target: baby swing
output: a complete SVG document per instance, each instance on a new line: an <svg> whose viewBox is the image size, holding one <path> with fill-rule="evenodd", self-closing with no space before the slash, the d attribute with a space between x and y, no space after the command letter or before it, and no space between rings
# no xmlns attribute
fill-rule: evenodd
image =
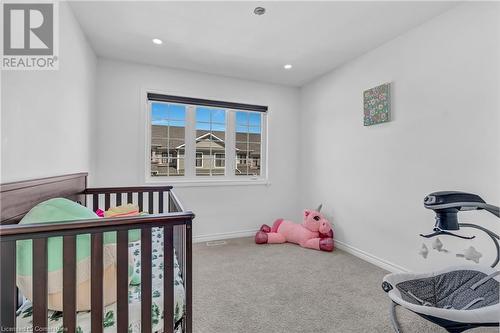
<svg viewBox="0 0 500 333"><path fill-rule="evenodd" d="M461 266L453 267L430 273L396 273L385 276L383 280L382 287L391 299L391 323L396 333L401 332L396 316L395 307L399 305L444 328L451 333L458 333L481 326L499 326L500 311L499 296L499 290L500 272L493 268L498 264L500 256L499 235L483 227L473 224L458 222L457 212L467 210L486 210L500 218L500 208L487 204L478 196L473 194L460 192L437 192L429 195L424 199L424 206L435 211L436 215L436 224L431 234L421 236L427 238L443 235L453 236L465 239L475 238L453 234L450 230L458 230L462 227L468 227L478 229L486 233L494 242L497 252L496 258L491 267Z"/></svg>

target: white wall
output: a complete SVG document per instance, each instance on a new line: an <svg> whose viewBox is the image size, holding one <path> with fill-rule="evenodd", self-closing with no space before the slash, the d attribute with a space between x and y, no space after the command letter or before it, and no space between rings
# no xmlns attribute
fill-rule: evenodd
<svg viewBox="0 0 500 333"><path fill-rule="evenodd" d="M383 260L408 269L419 269L466 262L462 259L455 258L455 254L472 245L485 254L484 263L490 263L495 249L483 235L476 241L459 241L445 237L440 238L451 253L441 255L433 250L425 261L416 254L424 240L418 234L432 231L434 214L422 206L425 194L439 190L462 190L480 194L487 202L499 204L500 200L499 87L499 22L499 3L469 3L463 4L386 44L352 61L303 87L301 91L301 179L305 190L301 199L301 206L311 206L320 201L324 202L324 208L333 221L337 239L350 246ZM389 123L367 127L363 126L362 91L385 82L392 82L393 121ZM478 222L494 230L500 230L499 219L483 212L466 212L460 215L464 221ZM480 234L464 228L463 234Z"/></svg>
<svg viewBox="0 0 500 333"><path fill-rule="evenodd" d="M90 170L92 185L138 185L144 183L145 147L142 89L153 89L181 95L269 105L269 185L181 188L176 189L186 206L197 214L193 234L200 239L245 235L278 216L298 220L301 208L324 203L324 211L332 218L337 240L353 248L403 268L416 269L462 261L453 258L455 253L472 244L485 254L485 263L493 257L493 249L486 238L475 232L462 231L480 236L477 241L463 242L441 237L451 252L447 255L432 252L427 262L415 254L423 241L417 233L430 231L433 224L433 213L423 208L422 198L431 191L450 189L479 193L489 202L500 203L499 82L499 3L469 3L461 5L303 87L299 93L297 89L192 72L139 65L95 58L66 3L61 3L60 14L60 71L2 72L2 153L2 182ZM387 81L393 82L393 122L369 127L362 126L362 91ZM462 213L464 221L481 222L488 227L498 230L498 221L484 212Z"/></svg>
<svg viewBox="0 0 500 333"><path fill-rule="evenodd" d="M59 71L1 71L1 118L1 167L1 182L5 182L85 171L89 171L91 158L91 116L94 109L96 58L66 2L60 2L60 10Z"/></svg>
<svg viewBox="0 0 500 333"><path fill-rule="evenodd" d="M177 192L187 208L193 210L197 215L193 229L194 237L211 235L217 238L223 237L226 232L235 236L248 234L259 228L262 223L272 223L272 218L283 217L298 219L299 215L298 202L298 148L299 142L298 127L298 90L296 89L180 70L168 69L109 60L99 59L97 74L97 107L98 115L95 121L97 128L97 138L95 167L92 171L94 185L114 185L118 186L144 184L145 180L145 125L143 115L145 102L143 94L144 89L152 89L175 95L257 104L270 106L268 120L269 128L269 179L272 185L224 186L178 188Z"/></svg>

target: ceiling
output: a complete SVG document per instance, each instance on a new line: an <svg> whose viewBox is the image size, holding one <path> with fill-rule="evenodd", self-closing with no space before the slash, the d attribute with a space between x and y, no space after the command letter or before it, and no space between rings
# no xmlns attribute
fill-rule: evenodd
<svg viewBox="0 0 500 333"><path fill-rule="evenodd" d="M300 2L221 2L109 1L71 2L71 7L98 56L174 68L178 68L233 77L295 86L299 86L386 42L455 6L455 2L323 2L304 1ZM261 16L254 15L253 11L256 6L266 7L266 13ZM153 37L163 40L163 45L152 44ZM293 68L287 71L283 68L283 64L292 64Z"/></svg>

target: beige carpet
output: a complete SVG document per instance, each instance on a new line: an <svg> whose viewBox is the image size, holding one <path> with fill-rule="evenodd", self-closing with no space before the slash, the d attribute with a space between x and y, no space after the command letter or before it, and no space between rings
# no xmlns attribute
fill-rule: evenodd
<svg viewBox="0 0 500 333"><path fill-rule="evenodd" d="M252 238L227 240L225 245L209 246L205 243L195 243L193 257L193 324L195 333L234 333L238 332L261 333L297 332L304 333L314 332L318 333L327 332L344 333L392 332L389 317L389 300L380 287L382 278L387 272L377 267L340 250L329 253L303 249L293 244L271 245L255 245ZM446 332L446 331L399 307L398 317L404 333ZM473 333L486 332L498 332L498 328L480 328L468 331Z"/></svg>

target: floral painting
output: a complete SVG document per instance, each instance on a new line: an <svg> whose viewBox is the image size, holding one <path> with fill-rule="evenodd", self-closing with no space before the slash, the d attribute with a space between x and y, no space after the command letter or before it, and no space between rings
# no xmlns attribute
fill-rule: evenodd
<svg viewBox="0 0 500 333"><path fill-rule="evenodd" d="M363 92L364 106L364 126L368 126L372 125L386 122L390 121L390 83L386 83L367 90Z"/></svg>

